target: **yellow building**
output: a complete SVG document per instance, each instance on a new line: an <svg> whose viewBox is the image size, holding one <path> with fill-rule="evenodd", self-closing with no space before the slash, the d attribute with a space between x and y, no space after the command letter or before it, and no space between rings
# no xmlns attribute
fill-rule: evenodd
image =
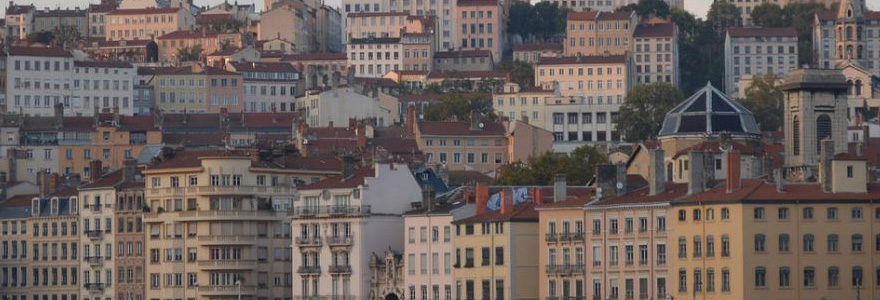
<svg viewBox="0 0 880 300"><path fill-rule="evenodd" d="M419 149L424 153L428 164L443 164L450 170L472 170L482 172L487 172L495 170L506 164L509 160L507 154L506 129L502 123L493 121L482 121L477 112L470 122L443 121L429 121L419 122L413 126L414 133Z"/></svg>
<svg viewBox="0 0 880 300"><path fill-rule="evenodd" d="M634 11L610 12L587 11L589 12L572 12L567 16L566 39L563 46L565 56L586 55L621 55L632 51L632 41L633 33L638 22L638 17Z"/></svg>
<svg viewBox="0 0 880 300"><path fill-rule="evenodd" d="M100 160L102 167L113 170L121 168L125 160L137 158L145 145L156 145L162 143L162 133L154 123L152 116L124 116L103 114L92 117L70 117L64 118L64 125L60 130L58 168L63 174L80 173L83 179L90 177L91 172L98 172L99 176L104 170L90 170L90 163L94 160Z"/></svg>
<svg viewBox="0 0 880 300"><path fill-rule="evenodd" d="M511 189L501 190L501 207L493 211L487 210L488 186L478 186L476 191L478 200L476 213L474 216L453 222L455 233L453 240L454 255L453 274L455 284L454 299L538 299L538 246L535 242L538 238L538 215L531 201L514 205Z"/></svg>

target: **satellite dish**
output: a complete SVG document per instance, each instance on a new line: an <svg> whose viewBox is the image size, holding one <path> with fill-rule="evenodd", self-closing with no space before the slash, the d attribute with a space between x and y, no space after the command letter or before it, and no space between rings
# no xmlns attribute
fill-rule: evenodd
<svg viewBox="0 0 880 300"><path fill-rule="evenodd" d="M485 124L484 126L484 123L480 122L482 123L479 123L479 128L484 128Z"/></svg>
<svg viewBox="0 0 880 300"><path fill-rule="evenodd" d="M622 182L618 182L616 183L616 187L618 190L622 190L623 188L623 184Z"/></svg>
<svg viewBox="0 0 880 300"><path fill-rule="evenodd" d="M304 139L303 141L304 142L302 143L307 145L309 142L309 140L308 139Z"/></svg>
<svg viewBox="0 0 880 300"><path fill-rule="evenodd" d="M419 114L419 118L420 120L424 119L424 114Z"/></svg>

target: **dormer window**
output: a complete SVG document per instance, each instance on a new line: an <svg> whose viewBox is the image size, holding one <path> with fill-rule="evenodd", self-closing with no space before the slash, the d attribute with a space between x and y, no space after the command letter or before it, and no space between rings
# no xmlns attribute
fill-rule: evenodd
<svg viewBox="0 0 880 300"><path fill-rule="evenodd" d="M76 214L78 209L78 199L75 197L71 197L69 200L70 213L72 214Z"/></svg>
<svg viewBox="0 0 880 300"><path fill-rule="evenodd" d="M40 212L40 206L39 208L40 200L38 199L33 199L32 202L32 215L35 216L39 216Z"/></svg>
<svg viewBox="0 0 880 300"><path fill-rule="evenodd" d="M852 9L848 9L847 12L847 17L850 18L854 15L853 14Z"/></svg>
<svg viewBox="0 0 880 300"><path fill-rule="evenodd" d="M58 198L52 198L51 201L51 209L50 211L52 215L57 215L58 213Z"/></svg>

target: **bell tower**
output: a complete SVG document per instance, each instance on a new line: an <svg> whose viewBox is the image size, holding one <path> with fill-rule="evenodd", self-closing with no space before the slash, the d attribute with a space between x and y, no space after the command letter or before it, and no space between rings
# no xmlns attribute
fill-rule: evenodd
<svg viewBox="0 0 880 300"><path fill-rule="evenodd" d="M837 17L835 25L835 41L836 65L840 66L848 62L856 62L860 65L865 66L865 59L867 59L866 49L867 45L865 34L865 22L864 13L866 9L864 0L842 0L839 5Z"/></svg>
<svg viewBox="0 0 880 300"><path fill-rule="evenodd" d="M817 178L818 166L822 141L827 139L833 141L833 148L838 152L845 152L847 148L846 136L847 122L847 90L846 79L840 70L826 69L801 69L790 72L780 87L784 92L784 109L785 160L786 177L791 180L798 181L811 181Z"/></svg>

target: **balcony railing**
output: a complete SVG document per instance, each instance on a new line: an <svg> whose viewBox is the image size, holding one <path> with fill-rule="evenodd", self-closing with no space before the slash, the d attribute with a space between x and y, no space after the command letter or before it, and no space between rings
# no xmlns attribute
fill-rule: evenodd
<svg viewBox="0 0 880 300"><path fill-rule="evenodd" d="M334 274L351 274L351 266L347 265L331 265L329 268L329 273Z"/></svg>
<svg viewBox="0 0 880 300"><path fill-rule="evenodd" d="M546 266L547 275L572 275L581 274L584 272L585 268L584 264L563 264L559 265L555 264L550 264Z"/></svg>
<svg viewBox="0 0 880 300"><path fill-rule="evenodd" d="M573 240L578 241L582 241L585 239L585 235L584 232L577 232L573 234Z"/></svg>
<svg viewBox="0 0 880 300"><path fill-rule="evenodd" d="M89 257L85 257L85 259L91 266L99 265L103 264L104 258L105 257L99 256L91 256Z"/></svg>
<svg viewBox="0 0 880 300"><path fill-rule="evenodd" d="M313 236L309 237L305 237L296 237L295 241L297 245L302 247L311 246L320 246L321 244L321 237L317 236Z"/></svg>
<svg viewBox="0 0 880 300"><path fill-rule="evenodd" d="M188 194L267 194L294 195L297 191L295 187L279 186L248 186L226 185L219 185L215 186L202 186L180 187L154 188L147 188L146 191L147 196L182 196Z"/></svg>
<svg viewBox="0 0 880 300"><path fill-rule="evenodd" d="M197 289L199 294L209 296L235 296L239 294L239 291L243 295L251 295L255 294L256 290L255 286L241 286L234 285L230 286L199 286Z"/></svg>
<svg viewBox="0 0 880 300"><path fill-rule="evenodd" d="M358 206L354 205L350 206L339 206L333 205L331 206L309 206L295 207L288 212L289 216L296 217L305 217L328 216L356 216L370 214L371 210L369 205L364 205Z"/></svg>
<svg viewBox="0 0 880 300"><path fill-rule="evenodd" d="M556 233L547 233L545 239L549 242L553 242L557 241L558 238Z"/></svg>
<svg viewBox="0 0 880 300"><path fill-rule="evenodd" d="M105 288L105 284L103 283L85 283L84 285L85 289L91 292L102 292Z"/></svg>
<svg viewBox="0 0 880 300"><path fill-rule="evenodd" d="M327 241L328 245L335 246L348 246L352 244L352 240L353 240L352 236L330 236L332 237L327 237Z"/></svg>
<svg viewBox="0 0 880 300"><path fill-rule="evenodd" d="M321 270L320 266L301 266L297 269L297 273L302 274L320 274Z"/></svg>
<svg viewBox="0 0 880 300"><path fill-rule="evenodd" d="M215 235L217 236L211 235L213 236L198 236L198 242L212 242L231 243L235 242L244 243L250 243L256 240L256 235Z"/></svg>
<svg viewBox="0 0 880 300"><path fill-rule="evenodd" d="M94 240L98 240L102 239L103 235L104 232L101 230L87 230L89 231L85 231L85 233L90 239Z"/></svg>
<svg viewBox="0 0 880 300"><path fill-rule="evenodd" d="M255 267L256 261L254 260L201 260L197 262L199 266L204 268L219 269L251 269Z"/></svg>

